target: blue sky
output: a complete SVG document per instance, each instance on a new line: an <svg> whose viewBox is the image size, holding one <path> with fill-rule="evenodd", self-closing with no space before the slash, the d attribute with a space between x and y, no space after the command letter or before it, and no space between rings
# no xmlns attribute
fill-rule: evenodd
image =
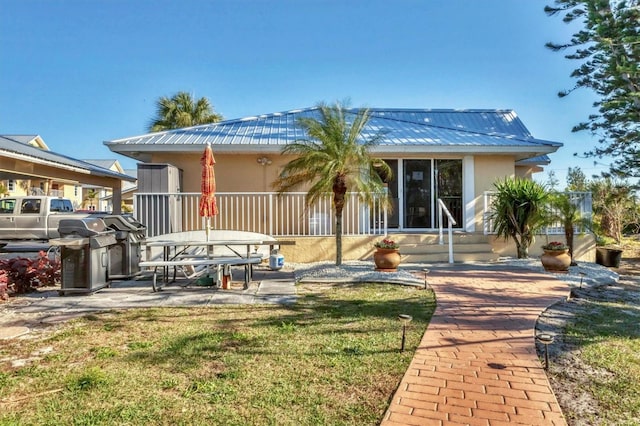
<svg viewBox="0 0 640 426"><path fill-rule="evenodd" d="M349 99L353 107L452 108L513 108L535 137L565 143L549 165L564 186L567 167L580 166L588 176L609 168L592 160L573 157L574 152L582 153L597 142L589 133L572 134L570 129L592 111L593 94L582 90L560 100L556 92L574 85L569 73L578 65L543 47L546 41L565 42L576 29L562 23L560 17L547 17L542 10L552 0L271 0L178 0L0 0L0 134L39 134L53 151L82 159L118 159L125 168L136 168L133 161L107 150L102 141L143 134L154 113L154 100L183 90L209 98L215 109L229 119L312 106L319 102Z"/></svg>

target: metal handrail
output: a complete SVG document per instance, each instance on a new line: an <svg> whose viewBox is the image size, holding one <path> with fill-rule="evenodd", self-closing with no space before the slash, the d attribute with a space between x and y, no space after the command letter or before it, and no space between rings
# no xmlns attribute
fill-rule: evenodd
<svg viewBox="0 0 640 426"><path fill-rule="evenodd" d="M448 219L448 225L449 263L454 263L453 248L453 242L452 227L457 224L455 220L443 201L439 197L438 200L439 230L439 244L442 245L444 244L443 233L443 212L445 213Z"/></svg>

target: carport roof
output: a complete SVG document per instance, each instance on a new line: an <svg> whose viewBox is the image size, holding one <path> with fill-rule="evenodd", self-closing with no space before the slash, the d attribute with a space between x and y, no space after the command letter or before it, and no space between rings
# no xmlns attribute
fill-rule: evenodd
<svg viewBox="0 0 640 426"><path fill-rule="evenodd" d="M77 172L81 174L86 174L94 176L116 178L122 180L134 182L136 179L126 174L119 173L90 163L85 161L79 160L51 151L47 151L34 146L28 143L39 137L36 135L0 135L0 156L17 160L43 164L53 167Z"/></svg>

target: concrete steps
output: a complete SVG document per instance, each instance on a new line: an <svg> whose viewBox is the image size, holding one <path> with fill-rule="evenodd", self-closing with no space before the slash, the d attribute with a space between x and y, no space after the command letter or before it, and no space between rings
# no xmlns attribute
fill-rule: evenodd
<svg viewBox="0 0 640 426"><path fill-rule="evenodd" d="M399 243L400 247L400 252L403 262L414 263L440 263L449 261L449 253L448 236L444 234L444 244L439 244L439 238L438 234L433 234L390 234L390 237ZM454 233L453 238L453 253L455 262L483 262L497 260L498 256L493 250L488 236L480 233Z"/></svg>

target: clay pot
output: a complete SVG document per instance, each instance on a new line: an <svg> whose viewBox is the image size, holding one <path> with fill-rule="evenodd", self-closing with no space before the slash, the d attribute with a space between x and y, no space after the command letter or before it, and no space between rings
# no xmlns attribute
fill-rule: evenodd
<svg viewBox="0 0 640 426"><path fill-rule="evenodd" d="M387 249L377 248L373 255L375 264L376 266L376 270L386 272L393 272L397 271L397 267L401 261L401 257L398 249Z"/></svg>
<svg viewBox="0 0 640 426"><path fill-rule="evenodd" d="M568 249L564 250L544 250L544 254L540 257L545 270L551 272L567 272L571 263L571 258L568 253Z"/></svg>

